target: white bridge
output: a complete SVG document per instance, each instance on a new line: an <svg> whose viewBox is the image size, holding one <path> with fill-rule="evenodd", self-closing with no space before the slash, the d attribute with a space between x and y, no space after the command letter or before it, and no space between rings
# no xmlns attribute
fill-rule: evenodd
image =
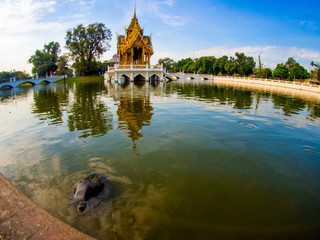
<svg viewBox="0 0 320 240"><path fill-rule="evenodd" d="M137 79L142 79L146 81L153 80L158 80L163 81L167 78L166 73L166 69L163 68L163 65L137 65L133 64L129 65L121 65L117 64L113 67L109 67L107 72L105 73L104 78L109 81L113 80L116 82L122 78L129 79L127 80L133 81Z"/></svg>
<svg viewBox="0 0 320 240"><path fill-rule="evenodd" d="M58 81L66 77L63 75L57 75L55 76L43 78L33 79L27 79L23 80L13 81L8 82L0 83L0 89L6 87L14 88L17 87L22 84L29 83L33 85L37 85L43 82L48 83L53 83Z"/></svg>

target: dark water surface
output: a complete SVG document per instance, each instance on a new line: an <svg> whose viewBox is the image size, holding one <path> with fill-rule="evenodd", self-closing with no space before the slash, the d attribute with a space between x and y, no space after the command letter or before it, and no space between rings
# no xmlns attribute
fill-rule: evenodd
<svg viewBox="0 0 320 240"><path fill-rule="evenodd" d="M164 84L124 84L114 85L98 80L89 79L81 82L60 83L23 89L0 90L0 154L0 171L33 200L58 218L99 239L320 239L320 103L259 91L251 91L214 85L212 81L203 82L175 82ZM108 178L110 185L110 194L103 198L100 206L85 214L78 214L70 202L73 185L87 175L95 172L103 174Z"/></svg>

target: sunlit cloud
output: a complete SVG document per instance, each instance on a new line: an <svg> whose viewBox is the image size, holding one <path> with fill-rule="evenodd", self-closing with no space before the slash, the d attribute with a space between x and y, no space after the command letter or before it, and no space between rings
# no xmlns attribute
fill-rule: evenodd
<svg viewBox="0 0 320 240"><path fill-rule="evenodd" d="M2 32L7 33L16 33L27 32L40 29L47 28L47 25L40 21L43 16L49 13L55 12L56 1L46 1L22 0L6 0L1 2L0 3L0 28Z"/></svg>
<svg viewBox="0 0 320 240"><path fill-rule="evenodd" d="M81 11L86 12L94 7L96 3L96 0L68 0L76 6L78 6L78 10Z"/></svg>
<svg viewBox="0 0 320 240"><path fill-rule="evenodd" d="M182 26L186 25L188 21L186 17L180 15L172 11L171 11L177 2L173 0L159 1L152 1L148 0L141 6L145 6L145 11L149 12L153 15L161 19L164 23L168 25L177 27L178 26Z"/></svg>

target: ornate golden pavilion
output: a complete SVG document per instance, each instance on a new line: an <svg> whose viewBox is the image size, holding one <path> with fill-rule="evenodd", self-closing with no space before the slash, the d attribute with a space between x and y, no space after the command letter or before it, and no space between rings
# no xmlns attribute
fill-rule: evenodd
<svg viewBox="0 0 320 240"><path fill-rule="evenodd" d="M137 19L136 14L135 10L134 16L131 21L131 23L127 29L125 29L125 35L117 35L117 50L119 57L119 65L132 64L130 63L137 64L150 64L150 58L154 53L151 40L151 36L144 36L143 34L144 30L140 26Z"/></svg>
<svg viewBox="0 0 320 240"><path fill-rule="evenodd" d="M154 79L162 81L166 78L165 70L162 65L150 65L150 61L151 57L154 53L152 45L151 36L147 36L143 35L145 30L141 28L138 22L136 15L136 8L134 11L134 15L128 28L125 28L125 35L117 35L117 52L119 56L119 64L117 64L113 67L108 67L108 70L105 74L105 79L109 80L109 81L113 80L117 82L120 78L129 79L133 81L137 79L143 79L146 81L152 80Z"/></svg>

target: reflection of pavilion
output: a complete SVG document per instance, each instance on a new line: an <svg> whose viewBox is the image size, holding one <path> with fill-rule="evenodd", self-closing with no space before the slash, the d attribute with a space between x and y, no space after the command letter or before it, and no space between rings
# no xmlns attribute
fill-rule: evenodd
<svg viewBox="0 0 320 240"><path fill-rule="evenodd" d="M139 132L143 126L147 126L151 125L151 119L154 113L152 113L153 109L150 102L150 95L148 96L135 95L132 99L130 95L121 95L119 99L119 104L117 113L118 117L118 123L119 121L118 129L123 130L132 140L134 142L144 136Z"/></svg>
<svg viewBox="0 0 320 240"><path fill-rule="evenodd" d="M118 129L123 130L127 136L131 138L133 142L134 148L136 147L135 142L140 139L144 135L141 131L144 126L150 126L153 114L153 108L151 105L151 96L162 96L166 86L163 82L156 86L153 86L147 82L142 85L138 85L131 82L129 85L121 85L117 83L113 84L106 82L107 87L109 95L113 97L114 101L119 102L117 113L118 117Z"/></svg>
<svg viewBox="0 0 320 240"><path fill-rule="evenodd" d="M165 75L165 70L162 65L150 65L150 61L151 57L154 53L152 45L151 36L147 36L143 35L145 30L141 28L138 22L135 10L131 23L127 29L125 29L125 35L117 35L117 50L119 57L119 64L117 64L113 67L108 67L108 70L105 75L106 80L113 80L117 81L122 78L127 79L131 81L138 80L143 80L147 81L152 80L158 80L162 81L166 78Z"/></svg>

